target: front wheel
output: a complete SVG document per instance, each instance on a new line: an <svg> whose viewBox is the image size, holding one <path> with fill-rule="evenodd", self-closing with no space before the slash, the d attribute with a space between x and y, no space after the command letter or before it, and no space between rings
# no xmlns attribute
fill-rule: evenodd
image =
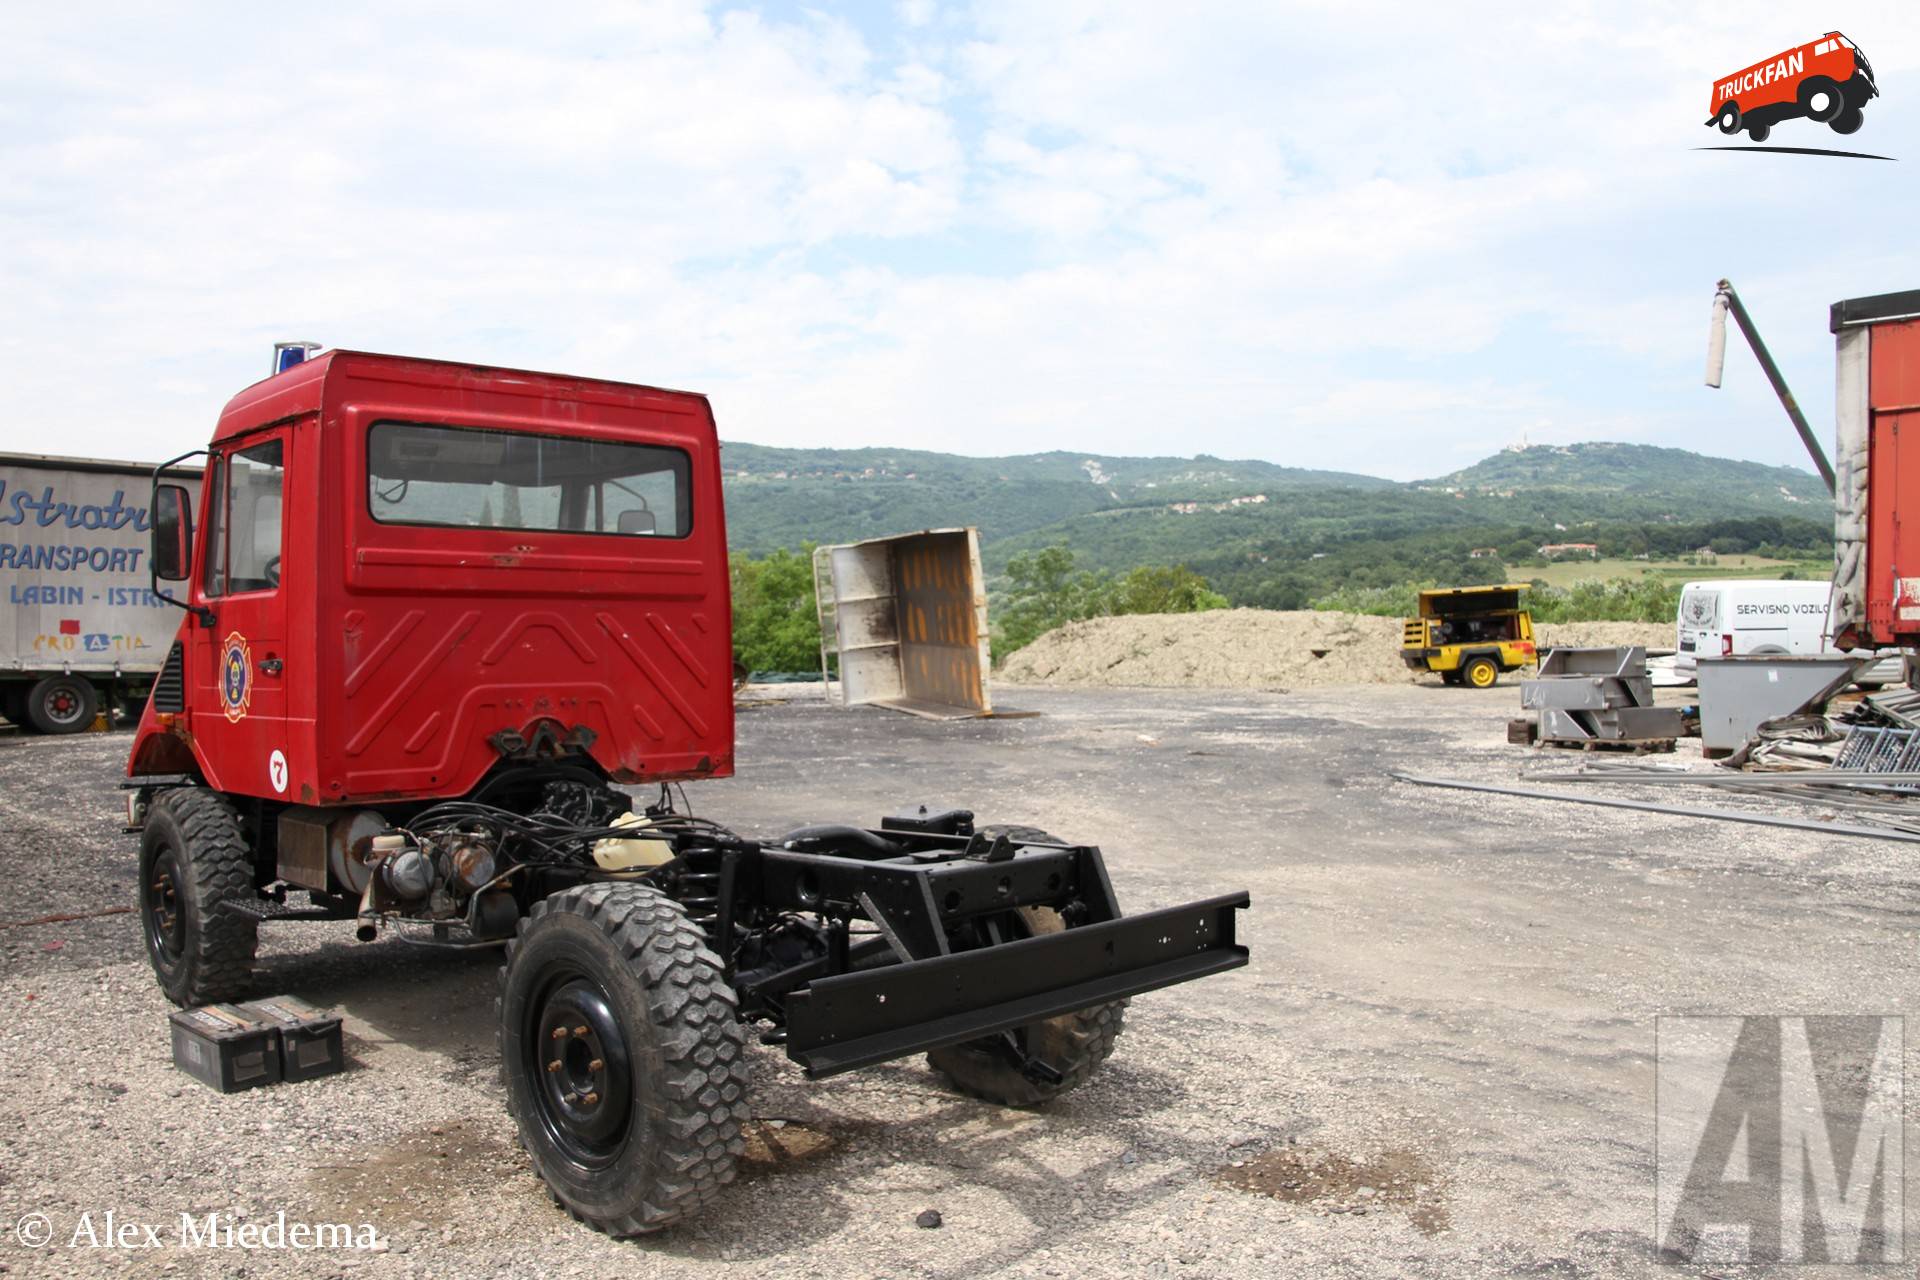
<svg viewBox="0 0 1920 1280"><path fill-rule="evenodd" d="M220 795L204 788L188 787L164 792L151 803L142 833L138 903L147 950L160 987L169 999L181 1006L227 1001L243 995L251 980L257 947L257 919L228 909L227 904L255 900L251 852L232 806Z"/></svg>
<svg viewBox="0 0 1920 1280"><path fill-rule="evenodd" d="M1738 132L1741 126L1741 114L1737 103L1729 102L1721 109L1716 118L1717 126L1724 135L1732 135Z"/></svg>
<svg viewBox="0 0 1920 1280"><path fill-rule="evenodd" d="M747 1112L744 1038L721 962L679 904L647 885L598 884L568 890L537 903L507 950L498 1005L501 1060L510 1111L533 1163L559 1203L586 1224L617 1237L651 1233L673 1225L701 1207L733 1178Z"/></svg>

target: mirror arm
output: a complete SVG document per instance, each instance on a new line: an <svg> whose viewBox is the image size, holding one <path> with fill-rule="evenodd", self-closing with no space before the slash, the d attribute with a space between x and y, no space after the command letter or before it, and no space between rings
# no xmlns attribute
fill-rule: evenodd
<svg viewBox="0 0 1920 1280"><path fill-rule="evenodd" d="M160 600L192 614L199 624L209 629L216 625L217 619L213 610L207 606L194 604L178 599L161 588L154 556L148 554L151 592ZM157 506L157 493L167 470L190 458L207 455L209 450L202 448L186 452L157 465L153 468L148 512L150 521Z"/></svg>

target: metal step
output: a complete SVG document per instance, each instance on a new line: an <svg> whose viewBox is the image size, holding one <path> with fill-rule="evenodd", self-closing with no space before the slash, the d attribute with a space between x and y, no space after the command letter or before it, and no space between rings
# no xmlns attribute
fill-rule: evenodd
<svg viewBox="0 0 1920 1280"><path fill-rule="evenodd" d="M231 900L219 903L219 909L260 921L338 921L353 918L328 908L316 906L297 906L265 899L256 899L249 902Z"/></svg>

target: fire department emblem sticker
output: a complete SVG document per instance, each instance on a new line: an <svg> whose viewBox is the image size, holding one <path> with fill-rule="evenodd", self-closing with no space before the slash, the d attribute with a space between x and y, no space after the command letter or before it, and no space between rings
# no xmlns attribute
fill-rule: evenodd
<svg viewBox="0 0 1920 1280"><path fill-rule="evenodd" d="M247 715L252 691L250 649L247 641L239 632L232 632L223 641L220 671L220 694L225 715L230 722L238 722Z"/></svg>

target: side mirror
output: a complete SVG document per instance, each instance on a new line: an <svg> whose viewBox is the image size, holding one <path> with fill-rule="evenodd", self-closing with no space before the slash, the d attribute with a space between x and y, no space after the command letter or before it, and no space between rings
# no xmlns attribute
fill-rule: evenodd
<svg viewBox="0 0 1920 1280"><path fill-rule="evenodd" d="M190 575L193 538L190 499L185 487L175 484L159 484L154 487L151 511L151 568L156 580L183 581Z"/></svg>

